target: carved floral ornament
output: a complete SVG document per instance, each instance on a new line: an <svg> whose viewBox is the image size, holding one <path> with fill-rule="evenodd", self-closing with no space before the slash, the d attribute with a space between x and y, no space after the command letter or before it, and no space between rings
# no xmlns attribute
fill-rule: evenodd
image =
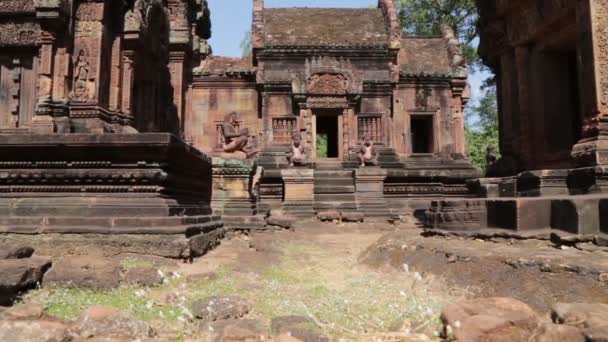
<svg viewBox="0 0 608 342"><path fill-rule="evenodd" d="M352 95L361 93L363 86L360 74L353 64L348 60L332 58L333 57L319 57L311 59L307 59L306 64L305 73L294 75L293 88L294 93L317 95Z"/></svg>

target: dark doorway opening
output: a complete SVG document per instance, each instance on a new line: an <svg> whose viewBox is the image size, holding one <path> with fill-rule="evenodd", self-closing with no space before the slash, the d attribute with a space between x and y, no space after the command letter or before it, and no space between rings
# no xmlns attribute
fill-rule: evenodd
<svg viewBox="0 0 608 342"><path fill-rule="evenodd" d="M317 116L316 128L317 158L339 158L338 138L339 134L338 127L338 116Z"/></svg>
<svg viewBox="0 0 608 342"><path fill-rule="evenodd" d="M433 115L416 115L411 117L411 126L412 146L412 150L414 154L428 154L433 153L434 148L433 143Z"/></svg>

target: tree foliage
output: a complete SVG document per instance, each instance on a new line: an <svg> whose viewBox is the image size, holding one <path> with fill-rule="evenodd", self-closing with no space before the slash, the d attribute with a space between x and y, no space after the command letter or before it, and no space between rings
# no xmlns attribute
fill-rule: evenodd
<svg viewBox="0 0 608 342"><path fill-rule="evenodd" d="M244 35L243 39L241 40L240 47L243 59L251 55L252 53L252 35L251 31L247 31Z"/></svg>
<svg viewBox="0 0 608 342"><path fill-rule="evenodd" d="M498 150L499 145L498 114L496 90L496 86L491 86L486 88L478 103L467 110L467 119L470 123L465 132L468 150L472 163L481 170L485 171L486 167L486 152L488 146L493 146ZM477 120L474 122L470 121Z"/></svg>
<svg viewBox="0 0 608 342"><path fill-rule="evenodd" d="M397 0L398 7L402 26L405 33L424 36L441 34L440 28L442 24L448 24L453 28L463 45L463 49L469 65L473 71L483 69L480 59L477 53L478 35L477 23L478 19L478 11L474 0ZM486 167L486 152L488 146L495 146L498 150L499 142L498 117L496 90L494 78L489 78L484 83L481 98L467 109L467 127L465 133L468 151L473 164L483 171Z"/></svg>
<svg viewBox="0 0 608 342"><path fill-rule="evenodd" d="M441 35L440 28L442 24L447 24L451 26L463 44L463 51L468 61L471 66L480 64L476 46L476 39L478 35L477 25L478 15L477 9L474 0L398 0L397 4L399 12L401 24L405 32L414 35Z"/></svg>

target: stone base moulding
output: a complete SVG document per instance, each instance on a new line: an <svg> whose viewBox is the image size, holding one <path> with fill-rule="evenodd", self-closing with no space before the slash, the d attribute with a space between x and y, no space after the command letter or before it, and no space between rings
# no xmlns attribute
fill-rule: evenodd
<svg viewBox="0 0 608 342"><path fill-rule="evenodd" d="M212 206L215 212L221 215L225 224L227 229L238 230L257 230L264 229L266 224L263 215L258 212L257 201L257 195L259 187L256 178L262 175L255 161L238 159L222 158L213 158L212 162L213 166L213 172Z"/></svg>
<svg viewBox="0 0 608 342"><path fill-rule="evenodd" d="M313 217L314 213L313 206L315 197L314 196L314 169L285 169L280 171L284 184L284 201L282 205L286 213L298 217Z"/></svg>
<svg viewBox="0 0 608 342"><path fill-rule="evenodd" d="M211 209L211 159L169 133L129 135L116 134L98 135L92 134L0 135L0 241L26 239L48 243L61 250L63 242L72 240L71 236L83 236L81 243L85 245L112 245L117 252L137 251L177 258L191 258L201 255L223 235L223 224L219 216L213 216ZM96 236L90 240L84 236Z"/></svg>

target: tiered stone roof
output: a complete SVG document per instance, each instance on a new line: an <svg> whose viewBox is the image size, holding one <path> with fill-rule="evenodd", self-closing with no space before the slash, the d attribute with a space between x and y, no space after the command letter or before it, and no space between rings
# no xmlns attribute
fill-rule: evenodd
<svg viewBox="0 0 608 342"><path fill-rule="evenodd" d="M232 75L253 73L255 70L252 65L251 58L238 58L218 56L212 56L214 55L208 57L204 66L200 71L200 73L210 75Z"/></svg>
<svg viewBox="0 0 608 342"><path fill-rule="evenodd" d="M264 42L266 47L313 46L341 46L345 47L368 46L387 46L389 38L388 32L382 10L378 8L373 9L359 8L265 8L264 13Z"/></svg>
<svg viewBox="0 0 608 342"><path fill-rule="evenodd" d="M401 52L399 55L399 62L402 74L414 76L447 76L452 74L452 68L445 39L441 37L409 37L401 40Z"/></svg>

